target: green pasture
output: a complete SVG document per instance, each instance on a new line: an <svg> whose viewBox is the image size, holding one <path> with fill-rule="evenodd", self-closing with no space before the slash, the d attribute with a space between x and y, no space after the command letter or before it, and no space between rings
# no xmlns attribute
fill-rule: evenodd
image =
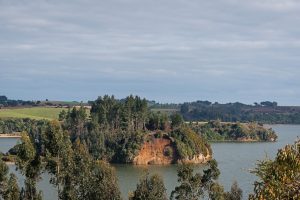
<svg viewBox="0 0 300 200"><path fill-rule="evenodd" d="M63 110L67 110L66 108L62 108L46 107L34 107L32 108L21 108L3 109L5 108L0 109L0 118L25 118L38 119L36 120L43 119L47 119L49 120L58 119L59 113Z"/></svg>

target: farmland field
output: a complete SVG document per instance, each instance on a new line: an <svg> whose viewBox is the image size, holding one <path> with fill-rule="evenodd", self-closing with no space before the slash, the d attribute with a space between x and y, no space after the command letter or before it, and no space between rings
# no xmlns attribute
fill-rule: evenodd
<svg viewBox="0 0 300 200"><path fill-rule="evenodd" d="M26 108L6 109L0 109L0 118L22 118L41 119L46 119L50 120L54 119L58 119L58 117L59 113L63 110L67 110L66 108L62 108L44 107L35 107L31 108Z"/></svg>

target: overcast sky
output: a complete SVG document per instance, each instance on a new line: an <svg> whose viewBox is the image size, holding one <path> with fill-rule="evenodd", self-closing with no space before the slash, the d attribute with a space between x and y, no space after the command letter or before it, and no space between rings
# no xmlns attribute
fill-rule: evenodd
<svg viewBox="0 0 300 200"><path fill-rule="evenodd" d="M92 100L101 95L114 94L120 98L133 94L162 102L181 102L197 100L206 100L222 102L237 102L251 103L266 100L278 101L280 105L300 105L300 0L180 0L61 0L0 0L0 93L12 99L21 99L36 100L40 99L63 100Z"/></svg>

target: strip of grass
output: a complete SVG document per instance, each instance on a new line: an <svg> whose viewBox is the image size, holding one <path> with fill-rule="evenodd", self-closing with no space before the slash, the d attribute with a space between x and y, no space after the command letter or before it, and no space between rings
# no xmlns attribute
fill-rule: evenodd
<svg viewBox="0 0 300 200"><path fill-rule="evenodd" d="M49 120L58 119L59 113L63 110L68 110L65 108L61 108L43 107L35 107L31 108L27 108L7 109L0 109L0 118L26 118L37 119L37 120L41 119L45 119Z"/></svg>

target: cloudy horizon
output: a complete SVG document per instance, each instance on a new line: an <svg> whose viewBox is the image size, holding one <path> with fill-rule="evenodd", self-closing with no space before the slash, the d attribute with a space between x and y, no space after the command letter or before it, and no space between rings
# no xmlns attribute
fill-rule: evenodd
<svg viewBox="0 0 300 200"><path fill-rule="evenodd" d="M281 105L300 105L300 68L299 64L300 40L300 2L295 0L254 0L250 1L228 0L207 1L191 0L164 0L159 2L147 0L112 0L108 1L82 0L67 1L57 0L34 0L29 2L21 0L0 0L0 94L13 99L42 100L40 99L88 101L105 94L114 94L119 99L133 93L155 101L174 103L199 100L208 100L214 102L241 102L250 104L266 100L276 101Z"/></svg>

